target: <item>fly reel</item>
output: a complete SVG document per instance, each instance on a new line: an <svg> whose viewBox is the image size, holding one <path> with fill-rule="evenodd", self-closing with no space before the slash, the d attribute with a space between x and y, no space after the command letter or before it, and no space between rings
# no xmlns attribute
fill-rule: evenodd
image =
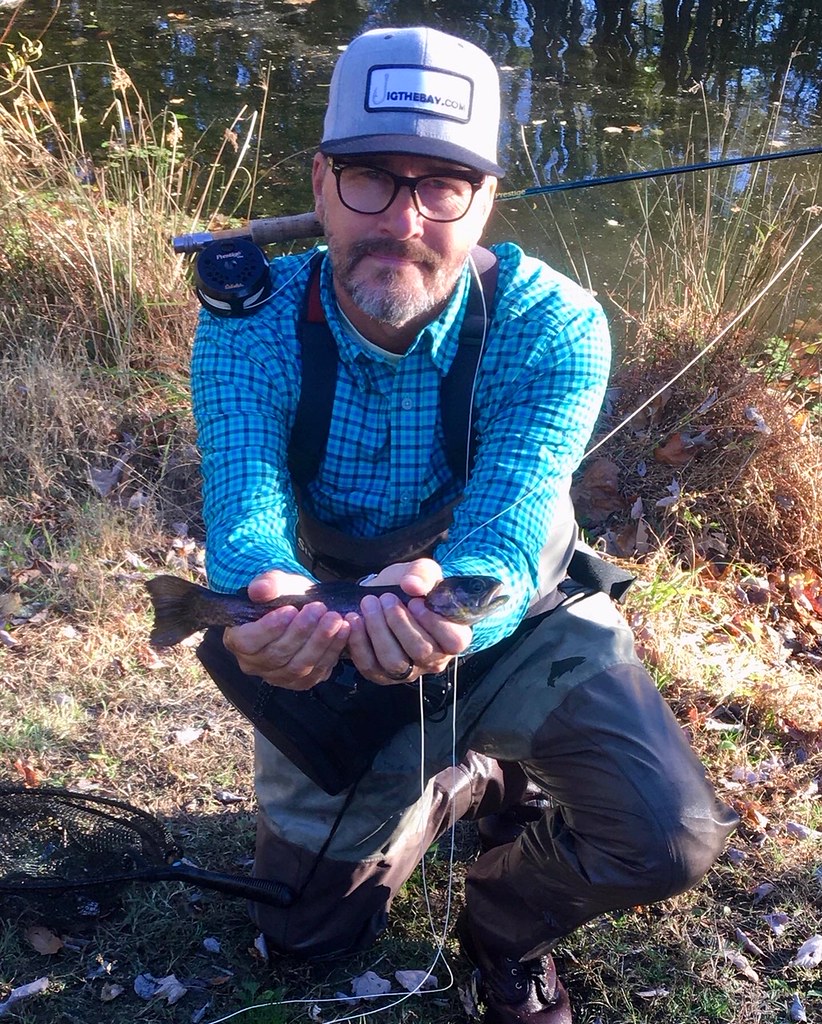
<svg viewBox="0 0 822 1024"><path fill-rule="evenodd" d="M272 289L268 260L258 245L246 238L230 238L215 240L206 245L198 254L194 262L194 274L195 290L200 303L214 314L221 317L245 317L256 311L271 297Z"/></svg>

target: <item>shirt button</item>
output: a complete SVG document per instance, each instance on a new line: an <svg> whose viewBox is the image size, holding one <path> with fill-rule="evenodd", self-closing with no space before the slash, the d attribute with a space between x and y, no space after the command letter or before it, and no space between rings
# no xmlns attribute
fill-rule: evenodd
<svg viewBox="0 0 822 1024"><path fill-rule="evenodd" d="M401 492L400 499L401 503L405 504L411 502L411 494L408 492Z"/></svg>
<svg viewBox="0 0 822 1024"><path fill-rule="evenodd" d="M401 408L405 411L411 410L413 407L413 399L410 397L404 397L401 402Z"/></svg>

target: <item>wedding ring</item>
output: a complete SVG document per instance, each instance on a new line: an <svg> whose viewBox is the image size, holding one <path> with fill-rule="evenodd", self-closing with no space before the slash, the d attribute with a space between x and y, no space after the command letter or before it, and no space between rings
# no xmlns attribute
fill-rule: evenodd
<svg viewBox="0 0 822 1024"><path fill-rule="evenodd" d="M404 671L400 673L386 672L385 674L390 678L397 681L405 681L411 676L414 666L413 662L409 660L408 666Z"/></svg>

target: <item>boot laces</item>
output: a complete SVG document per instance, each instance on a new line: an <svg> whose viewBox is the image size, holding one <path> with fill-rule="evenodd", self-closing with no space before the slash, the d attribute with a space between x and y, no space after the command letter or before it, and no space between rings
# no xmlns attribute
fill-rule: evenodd
<svg viewBox="0 0 822 1024"><path fill-rule="evenodd" d="M548 991L549 957L541 957L526 961L521 961L506 957L499 978L501 991L499 994L503 1001L511 1004L522 1002L529 997L532 985L538 1000L549 1006L555 999L556 994L554 990Z"/></svg>

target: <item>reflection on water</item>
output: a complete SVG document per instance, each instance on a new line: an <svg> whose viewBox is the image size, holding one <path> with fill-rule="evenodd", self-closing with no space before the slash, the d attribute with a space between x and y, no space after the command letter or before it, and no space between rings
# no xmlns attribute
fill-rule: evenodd
<svg viewBox="0 0 822 1024"><path fill-rule="evenodd" d="M167 105L180 117L187 144L207 133L201 152L213 153L226 126L240 113L235 129L241 142L252 124L251 113L265 108L261 139L263 177L249 213L255 216L299 212L311 206L307 170L320 130L331 70L342 45L362 30L383 25L425 23L464 35L488 51L501 69L505 113L501 138L509 189L748 152L775 145L789 149L822 141L818 113L822 80L822 21L805 0L447 0L209 0L158 7L143 0L109 0L99 5L80 0L47 3L25 0L16 13L0 13L0 35L13 44L18 32L32 38L45 29L43 61L56 103L69 102L68 76L88 123L83 127L88 141L107 133L98 123L111 101L108 63L110 49L157 112ZM513 235L573 272L573 250L585 252L594 279L608 283L625 261L625 237L637 228L637 191L627 185L563 195L546 203L509 203L499 210L492 232ZM745 181L745 171L728 172L731 192ZM566 243L559 243L554 217L560 217Z"/></svg>

